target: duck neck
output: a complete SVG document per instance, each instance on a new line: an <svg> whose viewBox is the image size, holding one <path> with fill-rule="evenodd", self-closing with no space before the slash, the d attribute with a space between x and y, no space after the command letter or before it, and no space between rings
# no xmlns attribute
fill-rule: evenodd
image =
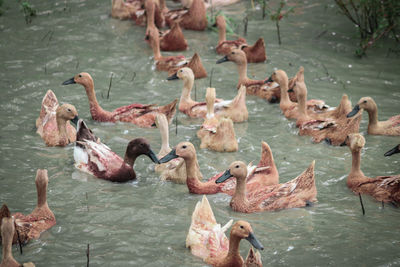
<svg viewBox="0 0 400 267"><path fill-rule="evenodd" d="M226 41L226 26L224 25L219 26L218 24L219 36L219 43L221 43L225 41Z"/></svg>
<svg viewBox="0 0 400 267"><path fill-rule="evenodd" d="M291 103L288 92L287 92L289 88L288 87L288 80L286 79L282 80L284 81L280 81L279 86L280 86L281 96L280 105L286 105Z"/></svg>
<svg viewBox="0 0 400 267"><path fill-rule="evenodd" d="M305 94L301 94L303 95L297 95L298 103L298 110L301 116L302 117L306 117L308 116L307 112L306 103L307 95Z"/></svg>
<svg viewBox="0 0 400 267"><path fill-rule="evenodd" d="M198 160L197 162L197 157L196 154L193 158L189 159L185 159L186 169L187 175L187 179L194 179L199 181L198 177L197 176L199 169Z"/></svg>
<svg viewBox="0 0 400 267"><path fill-rule="evenodd" d="M152 1L148 1L148 3L146 3L146 7L147 21L147 28L151 27L155 27L155 21L154 17L155 7L155 3Z"/></svg>
<svg viewBox="0 0 400 267"><path fill-rule="evenodd" d="M182 92L180 99L180 101L187 102L192 102L193 100L191 98L191 92L194 82L192 79L185 79L184 82L184 84Z"/></svg>
<svg viewBox="0 0 400 267"><path fill-rule="evenodd" d="M239 251L239 247L241 239L237 236L231 234L230 236L229 243L229 250L227 256L229 258L241 257Z"/></svg>
<svg viewBox="0 0 400 267"><path fill-rule="evenodd" d="M365 110L368 112L369 118L369 122L368 126L370 127L371 126L376 126L378 123L378 112L377 107L375 103L373 103L373 108L371 109L372 108Z"/></svg>
<svg viewBox="0 0 400 267"><path fill-rule="evenodd" d="M2 262L10 261L14 260L13 256L12 255L12 244L13 234L12 234L8 232L2 235Z"/></svg>
<svg viewBox="0 0 400 267"><path fill-rule="evenodd" d="M100 116L105 114L108 113L108 112L102 109L99 104L97 100L94 88L94 84L93 80L91 80L87 83L86 83L83 85L85 89L87 96L89 100L90 112L93 118L94 119L95 119Z"/></svg>
<svg viewBox="0 0 400 267"><path fill-rule="evenodd" d="M128 155L128 154L126 151L124 158L124 162L133 168L135 161L137 157L137 155Z"/></svg>
<svg viewBox="0 0 400 267"><path fill-rule="evenodd" d="M235 203L245 203L248 201L246 197L246 179L237 179L236 177L236 187L234 195L232 199Z"/></svg>
<svg viewBox="0 0 400 267"><path fill-rule="evenodd" d="M361 174L363 175L363 173L360 168L361 162L361 150L355 150L353 151L352 152L352 164L351 171L349 177L355 175L357 176Z"/></svg>
<svg viewBox="0 0 400 267"><path fill-rule="evenodd" d="M154 41L152 43L152 47L155 61L156 60L161 60L162 58L162 56L160 50L160 43L158 33L157 34L154 38Z"/></svg>
<svg viewBox="0 0 400 267"><path fill-rule="evenodd" d="M241 63L237 64L237 66L239 77L239 85L241 84L245 85L248 79L247 74L247 62L243 63Z"/></svg>
<svg viewBox="0 0 400 267"><path fill-rule="evenodd" d="M38 186L37 187L37 207L40 207L47 206L47 182L46 184Z"/></svg>
<svg viewBox="0 0 400 267"><path fill-rule="evenodd" d="M58 116L56 116L56 120L59 134L60 142L61 143L69 144L68 143L68 137L67 130L66 125L67 127L67 121L64 119Z"/></svg>
<svg viewBox="0 0 400 267"><path fill-rule="evenodd" d="M168 125L166 125L163 123L162 123L158 126L160 127L161 137L162 142L161 149L160 151L167 152L171 151L170 150L169 144L169 140Z"/></svg>

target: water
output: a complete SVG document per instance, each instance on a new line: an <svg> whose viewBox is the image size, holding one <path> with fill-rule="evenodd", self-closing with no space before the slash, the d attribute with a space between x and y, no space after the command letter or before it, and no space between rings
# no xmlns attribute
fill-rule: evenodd
<svg viewBox="0 0 400 267"><path fill-rule="evenodd" d="M181 81L166 81L166 73L153 71L152 52L144 40L144 28L133 26L131 22L109 19L110 1L74 1L31 1L41 14L26 26L21 12L12 0L4 4L9 8L0 19L0 75L2 94L0 102L1 135L0 201L7 203L13 212L30 213L36 204L35 173L37 168L48 168L50 177L48 201L57 218L57 225L24 247L24 254L19 256L16 246L12 252L20 262L33 261L39 266L83 266L86 262L86 246L90 243L90 266L205 266L201 260L192 256L184 244L194 207L201 195L189 195L185 186L160 181L147 157L140 158L135 166L139 181L122 184L115 184L97 179L73 169L73 145L63 148L48 148L35 132L34 123L39 113L42 97L48 89L53 89L60 102L74 103L80 115L100 138L118 154L122 156L130 139L142 136L147 138L157 153L161 145L158 129L141 129L130 124L107 124L95 122L90 119L88 102L82 87L77 85L61 86L62 82L84 70L93 76L99 102L107 111L132 102L165 104L180 96L182 85ZM323 144L312 144L309 137L299 137L292 122L282 116L278 107L251 96L247 98L249 122L234 125L240 146L237 153L218 153L198 149L198 157L203 175L209 177L225 169L234 160L259 161L261 140L269 142L283 183L299 175L315 158L316 162L315 174L319 201L313 207L252 214L234 213L229 207L229 197L221 194L208 196L218 222L225 223L231 218L248 220L265 249L261 254L264 265L297 266L391 266L400 265L400 211L387 205L382 209L381 204L366 196L364 200L366 215L362 216L358 198L347 189L345 182L351 166L351 156L347 147L333 147ZM282 68L292 76L301 64L304 68L310 97L325 99L332 107L339 103L342 94L346 92L354 103L364 96L372 96L378 104L380 120L400 113L399 72L399 57L387 49L396 47L393 40L381 42L363 60L352 57L357 43L356 30L345 18L338 14L334 4L321 4L317 1L299 2L301 8L281 22L282 46L278 47L274 23L260 20L260 11L251 11L250 3L243 1L222 10L240 22L246 9L250 17L248 39L251 44L262 34L266 42L269 62L249 65L249 74L261 79L270 75L275 68ZM184 31L191 50L182 53L189 56L198 51L207 70L214 68L213 86L217 88L217 97L231 99L236 93L236 68L232 63L214 64L219 57L213 49L217 41L217 33ZM369 176L400 174L399 155L384 159L383 154L400 141L399 137L366 136L366 147L363 152L362 169ZM171 146L187 139L199 147L196 132L201 122L179 114L179 128L177 137L171 124ZM198 99L204 99L208 79L196 81ZM110 73L114 73L110 100L100 97L108 92ZM367 117L364 113L360 131L366 135ZM241 255L247 255L249 243L241 242Z"/></svg>

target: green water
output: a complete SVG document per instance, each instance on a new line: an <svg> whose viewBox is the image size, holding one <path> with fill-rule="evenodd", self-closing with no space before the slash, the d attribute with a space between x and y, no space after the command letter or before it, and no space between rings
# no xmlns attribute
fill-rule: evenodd
<svg viewBox="0 0 400 267"><path fill-rule="evenodd" d="M15 0L3 4L8 8L0 20L0 127L0 202L6 202L13 212L30 213L36 204L35 174L37 168L47 168L49 172L48 202L57 219L57 225L24 247L22 256L14 246L13 252L18 262L33 261L39 266L84 266L86 262L86 246L90 244L90 266L205 266L184 247L193 208L202 195L189 195L186 186L160 181L148 157L138 159L135 169L139 178L135 183L115 184L94 178L75 169L73 165L73 145L63 148L46 147L34 128L43 95L49 88L54 91L60 102L73 104L95 133L115 152L122 156L130 139L143 136L149 140L154 151L158 152L161 142L158 129L142 129L126 123L99 123L91 120L88 103L83 87L77 85L61 86L62 82L84 70L93 76L99 102L107 111L133 102L165 104L180 96L182 81L166 81L166 73L154 71L152 52L144 40L144 28L134 26L132 22L114 20L109 17L110 1L44 1L34 0L33 4L40 14L27 26ZM319 201L313 207L251 214L233 213L229 206L230 197L222 194L208 196L217 221L224 224L231 219L244 219L251 223L256 235L266 248L261 253L264 266L400 266L400 210L387 205L382 209L381 204L366 196L364 200L366 215L362 216L358 198L347 189L345 182L351 166L351 155L347 147L332 147L325 144L312 144L309 137L299 137L293 122L283 117L277 105L272 105L250 95L247 99L249 122L234 125L240 146L237 153L218 153L198 149L198 158L203 175L208 178L225 169L234 160L259 161L261 140L269 142L283 183L299 175L315 158L316 162L315 175ZM338 13L333 1L308 1L297 3L302 7L281 22L282 46L278 46L275 26L272 22L260 20L260 11L251 11L250 2L244 1L222 9L239 23L247 9L250 19L247 39L251 44L261 35L266 40L268 62L249 65L249 75L262 79L270 75L276 67L286 70L289 76L293 75L300 65L304 66L309 97L324 99L333 107L339 102L343 93L347 93L353 102L364 96L372 96L377 102L381 120L400 113L399 56L387 50L396 46L392 40L383 41L363 59L352 57L357 43L356 28ZM213 84L220 98L231 99L236 93L237 73L233 63L214 64L219 57L214 51L218 33L183 31L191 49L182 54L189 56L198 51L207 70L214 68ZM382 154L400 142L400 137L366 136L367 117L364 113L360 130L366 137L366 146L363 152L362 169L367 176L400 174L399 154L386 159ZM175 136L175 125L171 125L170 137L171 146L187 139L199 147L196 132L202 121L188 118L178 113L178 134ZM196 80L197 100L203 99L209 79ZM111 100L101 98L107 93L111 72L113 76ZM241 244L241 255L246 256L250 244L244 240Z"/></svg>

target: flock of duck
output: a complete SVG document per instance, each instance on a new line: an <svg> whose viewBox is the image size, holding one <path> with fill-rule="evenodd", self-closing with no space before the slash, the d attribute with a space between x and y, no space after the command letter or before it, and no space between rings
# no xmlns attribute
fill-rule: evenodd
<svg viewBox="0 0 400 267"><path fill-rule="evenodd" d="M278 102L283 115L287 118L295 120L300 135L309 135L316 144L324 140L333 145L347 145L352 153L352 167L347 179L347 186L356 194L369 194L377 200L395 204L400 204L400 175L390 176L366 177L360 169L361 151L365 144L365 138L358 132L362 113L365 109L369 115L368 134L400 136L400 114L385 121L378 121L377 105L371 97L362 97L354 107L345 94L336 108L329 108L323 100L307 99L307 89L304 79L304 68L300 67L298 73L290 79L284 70L276 70L264 80L252 80L247 77L247 63L266 61L264 40L260 38L252 47L242 38L231 41L226 40L225 20L223 16L216 17L219 36L216 52L225 56L215 63L232 62L238 66L238 94L231 100L217 99L215 88L207 88L205 102L197 102L191 99L191 90L196 79L208 76L199 56L196 52L190 60L180 56L163 57L159 51L179 51L187 49L187 43L181 29L203 30L207 27L206 8L208 4L202 0L182 1L184 8L177 10L168 10L164 0L112 0L112 17L122 19L133 19L137 25L146 25L145 38L153 50L156 69L169 72L168 80L181 79L183 83L178 110L191 118L204 118L203 124L196 134L201 141L200 147L221 152L238 151L238 145L232 123L247 121L246 95L255 95L272 103ZM109 111L102 109L96 98L93 79L89 73L82 72L65 81L63 85L79 84L84 87L89 101L92 119L101 122L112 122L121 121L143 127L156 127L160 130L162 143L160 152L156 155L145 138L137 138L129 142L124 157L117 155L94 134L83 120L78 118L77 108L69 104L59 105L56 95L50 90L44 96L39 116L36 122L37 132L47 146L66 146L71 143L75 143L74 153L75 167L98 178L116 182L124 182L136 179L134 164L137 157L146 154L155 164L155 171L160 174L161 179L187 185L189 192L193 194L210 194L223 193L232 196L230 204L233 211L247 213L269 211L307 206L316 201L317 191L314 175L315 160L296 178L285 183L279 183L279 176L270 147L266 142L261 142L261 158L256 166L239 161L233 162L226 171L204 181L197 159L195 146L189 142L182 142L170 149L168 126L176 112L177 99L164 106L136 103ZM259 250L264 248L249 223L244 221L228 222L224 227L217 223L207 198L204 196L195 208L185 244L195 256L214 266L262 266ZM56 225L55 216L48 206L46 197L48 181L47 170L38 170L36 175L37 205L31 214L11 213L5 204L0 211L1 234L3 249L1 266L20 266L11 255L11 245L17 243L24 244L31 239L39 238L40 233ZM245 261L239 254L239 243L242 238L248 240L256 250L250 249ZM400 152L400 144L384 155L389 156ZM163 32L158 30L166 25L171 26L170 30ZM229 240L224 233L232 225ZM213 0L213 4L225 4L230 2ZM30 262L23 266L35 266ZM69 122L76 124L76 130Z"/></svg>

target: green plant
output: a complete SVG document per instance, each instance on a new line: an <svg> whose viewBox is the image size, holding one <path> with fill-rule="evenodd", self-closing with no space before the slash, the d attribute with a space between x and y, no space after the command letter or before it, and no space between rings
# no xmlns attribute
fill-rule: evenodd
<svg viewBox="0 0 400 267"><path fill-rule="evenodd" d="M3 8L2 10L3 0L0 0L0 17L3 13Z"/></svg>
<svg viewBox="0 0 400 267"><path fill-rule="evenodd" d="M356 55L361 57L366 54L366 50L374 44L380 39L388 36L391 32L398 43L399 40L396 34L396 30L399 26L400 20L400 0L335 0L336 3L340 10L349 20L355 24L358 29L360 37L359 47L356 51Z"/></svg>
<svg viewBox="0 0 400 267"><path fill-rule="evenodd" d="M235 20L225 15L222 11L218 11L217 13L211 15L207 14L208 26L208 30L214 31L216 32L219 30L214 26L216 22L216 17L220 15L224 16L226 23L226 30L227 34L234 35L235 35L235 31L234 30L236 27L237 26Z"/></svg>
<svg viewBox="0 0 400 267"><path fill-rule="evenodd" d="M24 19L25 17L26 24L28 24L32 22L32 18L36 16L36 9L32 7L30 3L28 1L24 1L18 0L20 7L24 14Z"/></svg>

